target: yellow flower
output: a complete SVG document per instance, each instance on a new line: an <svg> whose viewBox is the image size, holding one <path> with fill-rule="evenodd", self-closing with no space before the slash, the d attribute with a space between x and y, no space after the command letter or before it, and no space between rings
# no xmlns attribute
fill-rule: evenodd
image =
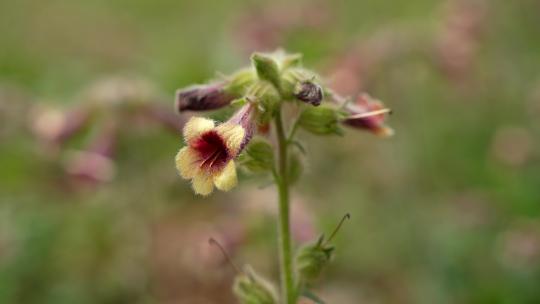
<svg viewBox="0 0 540 304"><path fill-rule="evenodd" d="M181 176L186 179L191 179L193 188L196 193L202 195L209 195L213 190L214 186L223 191L227 191L236 186L237 182L236 168L234 160L252 136L251 105L247 105L241 109L228 121L218 126L210 119L195 117L191 118L184 127L184 137L187 145L180 150L176 156L176 166Z"/></svg>

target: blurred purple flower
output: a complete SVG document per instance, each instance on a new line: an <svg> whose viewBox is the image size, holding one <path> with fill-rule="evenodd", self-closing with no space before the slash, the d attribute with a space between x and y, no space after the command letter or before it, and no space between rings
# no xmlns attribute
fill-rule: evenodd
<svg viewBox="0 0 540 304"><path fill-rule="evenodd" d="M367 94L360 94L357 98L355 103L346 103L344 107L345 112L349 115L343 121L344 124L350 127L367 130L379 136L387 137L393 135L394 131L389 127L385 125L386 114L385 107L382 102L374 99ZM377 111L381 111L381 114L366 116L368 113Z"/></svg>

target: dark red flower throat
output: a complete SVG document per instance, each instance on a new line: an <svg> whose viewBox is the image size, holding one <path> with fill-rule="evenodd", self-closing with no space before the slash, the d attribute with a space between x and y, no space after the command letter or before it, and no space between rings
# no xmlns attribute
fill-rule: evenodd
<svg viewBox="0 0 540 304"><path fill-rule="evenodd" d="M196 150L201 160L200 167L206 169L216 169L224 167L230 158L231 158L225 142L221 136L217 132L212 130L204 133L197 139L191 144L192 148Z"/></svg>

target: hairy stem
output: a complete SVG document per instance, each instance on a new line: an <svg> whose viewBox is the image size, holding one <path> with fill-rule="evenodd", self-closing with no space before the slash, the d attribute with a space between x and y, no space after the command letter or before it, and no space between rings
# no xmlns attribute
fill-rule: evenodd
<svg viewBox="0 0 540 304"><path fill-rule="evenodd" d="M288 145L284 130L280 108L275 117L275 123L278 146L278 175L276 179L276 183L279 194L279 233L280 265L281 287L283 300L284 304L294 304L296 300L296 296L294 284L291 250L290 213L288 174Z"/></svg>

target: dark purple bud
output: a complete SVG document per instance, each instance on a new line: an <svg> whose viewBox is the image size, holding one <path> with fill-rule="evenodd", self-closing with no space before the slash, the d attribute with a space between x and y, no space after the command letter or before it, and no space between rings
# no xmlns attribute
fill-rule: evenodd
<svg viewBox="0 0 540 304"><path fill-rule="evenodd" d="M302 101L310 104L314 106L319 106L323 98L323 92L322 88L318 85L310 81L304 81L297 84L294 94L296 98Z"/></svg>
<svg viewBox="0 0 540 304"><path fill-rule="evenodd" d="M176 95L175 107L179 113L180 112L188 110L195 111L201 111L212 110L224 107L230 104L236 97L228 93L224 90L225 83L223 82L205 85L197 85L188 87L184 89L177 90Z"/></svg>

